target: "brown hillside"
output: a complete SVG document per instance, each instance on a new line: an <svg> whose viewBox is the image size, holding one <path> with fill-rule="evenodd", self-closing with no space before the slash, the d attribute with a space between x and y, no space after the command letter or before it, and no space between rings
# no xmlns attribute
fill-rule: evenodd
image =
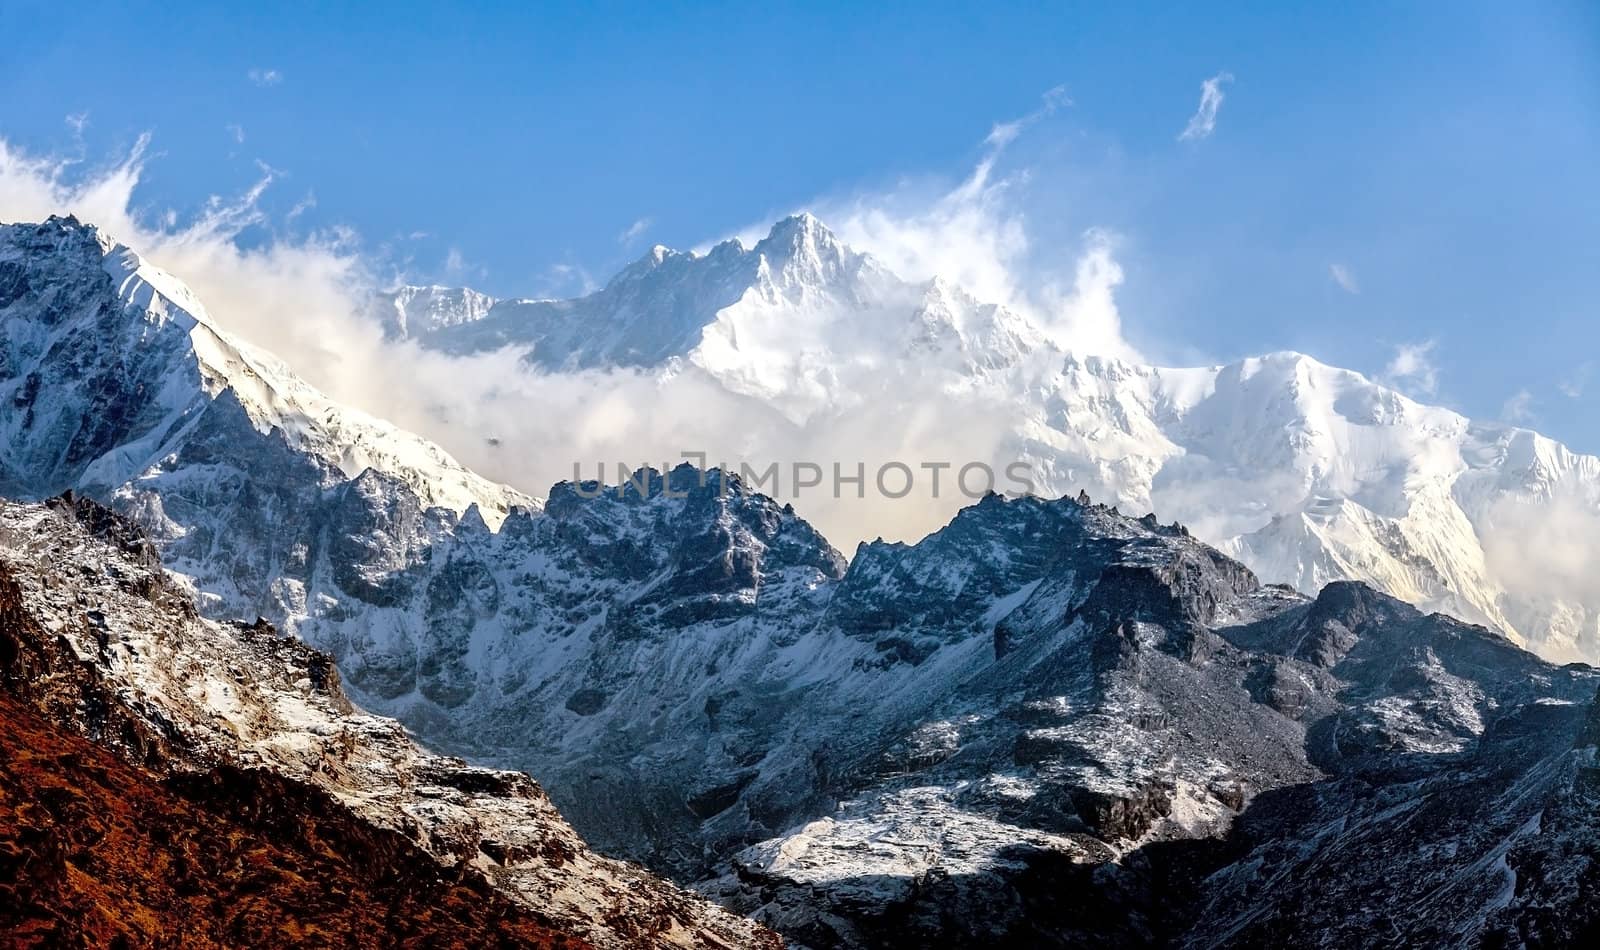
<svg viewBox="0 0 1600 950"><path fill-rule="evenodd" d="M0 945L19 947L395 947L498 947L581 948L589 944L549 927L495 892L473 871L459 877L398 835L360 822L323 792L262 771L226 767L161 779L54 725L0 693Z"/></svg>

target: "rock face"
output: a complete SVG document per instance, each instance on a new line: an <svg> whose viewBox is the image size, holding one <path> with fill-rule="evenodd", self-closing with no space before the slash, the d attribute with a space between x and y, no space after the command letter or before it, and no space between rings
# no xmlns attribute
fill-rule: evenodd
<svg viewBox="0 0 1600 950"><path fill-rule="evenodd" d="M0 691L11 697L6 708L50 740L30 756L61 746L67 761L81 764L81 781L42 796L56 810L29 814L14 847L65 847L52 825L105 796L110 779L123 775L152 796L100 817L118 847L90 872L117 902L181 914L191 873L174 864L119 892L116 863L159 852L161 861L187 861L173 840L147 837L166 827L182 838L210 820L221 847L237 850L246 835L284 853L255 877L220 875L215 890L277 882L255 905L209 912L217 928L250 921L253 911L309 941L319 930L326 901L281 879L305 869L307 884L347 882L370 908L389 900L397 935L417 937L455 923L502 942L566 940L572 946L777 947L778 939L636 868L592 853L527 775L480 768L422 751L395 722L357 712L344 696L333 661L265 624L230 625L202 619L189 598L171 585L133 526L92 502L66 497L41 506L0 503ZM91 899L81 878L48 877L31 862L20 873L22 912L39 928L36 910ZM134 767L117 769L62 737L73 733L115 752ZM38 762L24 758L8 778L41 790ZM194 937L231 942L228 932L204 931ZM133 933L141 942L160 942L159 930ZM468 930L439 939L469 946ZM292 914L297 893L307 900L304 917ZM61 855L50 852L39 860L56 868Z"/></svg>

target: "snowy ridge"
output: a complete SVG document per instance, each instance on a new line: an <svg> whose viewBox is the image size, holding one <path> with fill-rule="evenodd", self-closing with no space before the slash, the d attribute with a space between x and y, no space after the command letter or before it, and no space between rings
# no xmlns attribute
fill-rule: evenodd
<svg viewBox="0 0 1600 950"><path fill-rule="evenodd" d="M175 451L192 421L224 391L230 391L258 433L282 432L294 450L319 459L349 479L369 468L401 481L426 502L460 513L475 505L483 517L496 525L514 505L533 506L533 500L466 470L438 446L366 414L336 404L297 377L281 361L230 337L181 282L97 231L68 219L38 226L11 225L0 228L0 263L9 264L20 281L62 308L49 314L9 314L4 326L11 376L2 384L24 397L19 387L48 387L58 403L28 399L27 414L13 418L58 439L60 427L92 425L71 419L87 400L100 400L100 411L142 415L140 437L103 447L99 457L81 459L81 468L44 473L22 460L9 465L14 493L41 496L73 485L112 487L127 482ZM131 376L135 383L109 400L104 393L66 393L49 378L56 349L77 347L79 339L109 330L113 335L97 344L100 366L76 362L88 354L73 353L73 372L104 389L120 386ZM26 452L29 435L13 427L11 453ZM95 295L100 274L112 281L110 300ZM129 320L104 310L107 305L132 314ZM146 365L128 369L134 359Z"/></svg>

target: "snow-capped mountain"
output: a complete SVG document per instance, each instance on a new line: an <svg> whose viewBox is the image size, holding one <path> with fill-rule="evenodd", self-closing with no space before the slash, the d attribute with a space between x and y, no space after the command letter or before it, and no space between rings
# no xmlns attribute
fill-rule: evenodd
<svg viewBox="0 0 1600 950"><path fill-rule="evenodd" d="M475 505L483 517L496 522L514 505L531 505L533 500L464 469L439 447L371 416L336 404L296 377L280 360L226 334L183 283L96 231L69 218L40 225L0 225L0 278L4 283L5 320L0 325L0 393L14 409L0 424L0 492L41 497L71 487L105 491L140 476L173 476L170 459L199 432L215 427L216 416L232 413L259 437L280 439L290 451L327 470L327 479L347 480L369 470L406 485L427 503L460 513Z"/></svg>
<svg viewBox="0 0 1600 950"><path fill-rule="evenodd" d="M36 500L70 488L103 498L136 515L158 541L169 564L191 580L197 594L221 615L290 618L305 613L309 589L346 553L324 543L327 527L372 506L411 505L444 531L461 521L495 526L514 510L537 508L537 501L466 470L436 445L361 412L336 404L292 374L280 361L221 331L182 284L98 233L72 220L0 227L0 396L10 408L0 419L0 495ZM371 565L339 562L340 570L365 569Z"/></svg>
<svg viewBox="0 0 1600 950"><path fill-rule="evenodd" d="M1001 306L981 303L947 281L907 282L870 257L843 244L814 217L804 213L778 222L767 237L747 249L738 239L722 242L703 255L656 247L594 294L573 300L502 300L479 319L413 336L424 345L457 354L509 346L527 347L529 361L550 370L616 366L650 368L686 362L705 371L734 393L766 399L793 419L856 402L887 365L931 367L967 374L992 371L1015 364L1046 339L1022 316Z"/></svg>
<svg viewBox="0 0 1600 950"><path fill-rule="evenodd" d="M445 328L481 320L496 303L494 298L468 288L452 288L435 285L422 286L406 285L378 295L375 304L376 314L391 339L402 339L429 334Z"/></svg>
<svg viewBox="0 0 1600 950"><path fill-rule="evenodd" d="M1424 405L1370 379L1293 352L1217 366L1173 370L1071 352L1071 343L1006 307L980 303L945 281L907 282L842 243L811 215L782 220L753 248L730 240L701 255L656 248L597 293L573 300L503 301L477 319L416 337L422 344L455 353L518 345L547 370L619 365L672 374L692 366L732 393L759 399L794 421L845 430L842 419L878 419L870 429L899 436L907 398L954 417L976 405L1004 408L987 413L968 451L997 470L1018 458L1029 463L1037 491L1047 496L1084 490L1127 508L1179 519L1274 582L1290 583L1310 594L1332 580L1360 578L1420 606L1495 626L1553 660L1600 659L1600 586L1583 581L1586 553L1545 541L1551 527L1600 529L1600 458L1580 455L1531 431ZM735 461L748 442L741 433L716 448ZM925 446L927 458L945 458L949 445Z"/></svg>

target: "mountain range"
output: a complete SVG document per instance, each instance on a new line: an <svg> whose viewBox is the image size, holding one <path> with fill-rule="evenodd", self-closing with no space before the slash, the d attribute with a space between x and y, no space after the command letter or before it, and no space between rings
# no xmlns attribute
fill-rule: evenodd
<svg viewBox="0 0 1600 950"><path fill-rule="evenodd" d="M540 916L534 923L601 945L761 945L775 929L800 946L1065 945L1104 939L1143 945L1556 945L1594 933L1596 671L1564 661L1593 649L1593 613L1581 589L1537 589L1494 567L1500 529L1586 509L1600 466L1526 430L1471 422L1294 353L1182 371L1074 354L1035 320L941 282L905 282L800 215L751 248L730 241L700 256L657 249L596 294L573 301L497 301L437 287L380 301L394 335L452 354L517 345L538 373L622 365L647 373L699 372L805 426L897 385L909 367L939 390L1009 401L1016 411L1002 442L1043 476L1033 496L986 495L917 543L864 542L847 560L797 510L723 469L642 470L621 484L561 482L538 499L477 476L435 445L329 399L228 331L172 277L75 219L0 227L0 493L25 501L0 509L0 559L11 594L4 689L50 722L159 774L244 764L334 799L365 825L399 831L421 852ZM605 854L635 860L755 922L727 914ZM362 708L398 719L427 744L478 763L439 758ZM1148 511L1199 516L1191 530Z"/></svg>
<svg viewBox="0 0 1600 950"><path fill-rule="evenodd" d="M390 300L402 313L413 298L428 312L400 319L420 345L456 355L513 346L546 371L625 366L663 374L702 372L730 392L765 403L791 420L847 431L841 420L865 416L881 423L873 434L893 445L911 393L951 421L975 405L989 406L968 451L998 471L1014 460L1027 464L1037 493L1049 497L1083 490L1128 510L1177 518L1272 582L1314 593L1331 580L1363 580L1417 605L1495 627L1541 655L1558 660L1600 660L1600 586L1587 582L1584 565L1595 548L1582 538L1600 531L1600 461L1513 424L1472 420L1299 353L1281 352L1221 365L1172 369L1081 353L1037 316L979 301L942 279L908 282L840 241L814 216L786 218L752 248L731 240L698 255L657 247L594 294L571 300L501 300L484 309L485 298L466 289L403 290ZM904 442L924 459L946 458L946 441ZM726 457L737 459L740 442L729 438ZM426 315L442 306L453 316L442 320Z"/></svg>

